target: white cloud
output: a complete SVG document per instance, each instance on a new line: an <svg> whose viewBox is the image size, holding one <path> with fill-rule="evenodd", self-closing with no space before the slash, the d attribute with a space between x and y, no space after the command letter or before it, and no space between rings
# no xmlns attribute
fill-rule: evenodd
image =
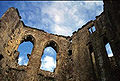
<svg viewBox="0 0 120 81"><path fill-rule="evenodd" d="M62 20L61 19L60 16L56 15L55 16L55 22L58 23Z"/></svg>
<svg viewBox="0 0 120 81"><path fill-rule="evenodd" d="M47 14L54 22L60 24L58 23L63 23L64 21L64 13L62 9L57 8L58 6L57 5L53 3L51 6L47 7L42 7L41 9L42 15Z"/></svg>
<svg viewBox="0 0 120 81"><path fill-rule="evenodd" d="M103 11L103 2L101 1L70 1L63 1L61 2L57 1L55 2L21 2L21 4L17 3L15 6L19 11L23 21L24 21L25 24L31 27L32 27L44 30L48 32L49 30L50 32L48 33L60 34L58 35L63 35L67 36L67 35L71 36L73 31L75 31L83 25L92 19L93 19ZM53 57L47 56L44 58L42 58L42 62L41 69L47 70L49 71L53 71L53 67L54 69L56 66L56 62ZM23 57L19 57L18 62L18 64L23 65L27 65L26 59ZM110 56L113 54L111 53L107 54ZM50 51L49 49L46 51Z"/></svg>
<svg viewBox="0 0 120 81"><path fill-rule="evenodd" d="M19 57L18 60L18 64L21 65L22 63L23 57Z"/></svg>
<svg viewBox="0 0 120 81"><path fill-rule="evenodd" d="M105 47L108 55L108 57L112 57L113 55L113 53L111 47L109 43L107 43Z"/></svg>
<svg viewBox="0 0 120 81"><path fill-rule="evenodd" d="M59 25L55 24L53 28L53 33L60 35L65 35L68 36L66 35L71 35L72 29L69 27Z"/></svg>
<svg viewBox="0 0 120 81"><path fill-rule="evenodd" d="M72 35L72 32L83 26L83 25L89 21L90 20L86 20L89 19L92 15L94 19L95 17L95 16L100 14L102 12L102 8L101 10L97 9L98 6L102 6L102 2L98 2L100 1L96 2L96 1L92 2L88 1L89 2L85 1L87 2L82 1L84 2L55 2L51 3L51 5L44 7L42 7L42 14L48 14L48 15L54 23L51 24L51 27L49 27L52 32L53 33L61 35ZM50 19L47 19L43 21L47 21ZM88 11L90 12L87 12Z"/></svg>
<svg viewBox="0 0 120 81"><path fill-rule="evenodd" d="M95 16L99 15L103 10L104 9L101 9L103 5L103 2L101 1L77 1L79 2L73 1L65 1L59 2L61 1L54 2L56 1L53 1L49 2L33 2L24 2L23 7L24 5L24 9L21 5L21 11L23 20L26 20L25 23L27 25L35 28L42 29L50 33L52 33L62 35L72 35L72 32L75 31L83 25L92 19L95 19ZM29 6L29 7L26 6L30 5ZM55 28L56 27L58 28Z"/></svg>
<svg viewBox="0 0 120 81"><path fill-rule="evenodd" d="M113 53L109 53L108 56L108 57L112 57L113 55Z"/></svg>
<svg viewBox="0 0 120 81"><path fill-rule="evenodd" d="M56 67L56 62L53 57L47 56L41 60L41 65L40 69L43 69L44 70L53 72L55 67Z"/></svg>
<svg viewBox="0 0 120 81"><path fill-rule="evenodd" d="M82 27L82 25L86 24L85 23L85 21L81 19L80 19L78 23L77 22L77 26Z"/></svg>
<svg viewBox="0 0 120 81"><path fill-rule="evenodd" d="M18 60L18 64L21 65L27 65L27 62L25 58L23 57L19 57Z"/></svg>

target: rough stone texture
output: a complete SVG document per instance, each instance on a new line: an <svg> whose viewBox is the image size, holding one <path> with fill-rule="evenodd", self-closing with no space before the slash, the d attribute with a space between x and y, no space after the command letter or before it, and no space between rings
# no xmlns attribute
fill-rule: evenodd
<svg viewBox="0 0 120 81"><path fill-rule="evenodd" d="M112 1L104 1L104 12L100 14L102 15L97 16L95 20L91 21L86 24L81 28L74 32L72 36L70 37L62 36L60 35L50 34L42 30L37 29L25 26L23 22L20 19L19 13L18 13L17 9L13 8L9 8L0 20L0 81L119 81L120 79L120 28L119 30L120 22L119 24L120 18L120 7L119 2L117 2L110 0ZM53 47L56 50L57 54L57 59L56 61L57 65L54 71L54 72L45 71L40 69L41 61L41 59L44 49L45 48L49 46ZM18 61L19 51L17 51L18 48L20 44L25 41L29 41L33 43L34 47L33 47L31 55L27 55L29 56L29 61L27 65L28 66L22 66L18 65ZM105 44L110 43L114 56L109 58L105 49ZM96 31L91 33L90 34L89 29L94 26L95 26L96 30Z"/></svg>

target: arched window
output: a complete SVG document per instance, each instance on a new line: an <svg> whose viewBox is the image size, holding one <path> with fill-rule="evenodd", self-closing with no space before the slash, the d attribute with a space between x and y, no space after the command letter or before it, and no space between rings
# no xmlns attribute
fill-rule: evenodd
<svg viewBox="0 0 120 81"><path fill-rule="evenodd" d="M18 50L20 53L18 59L18 64L21 65L27 65L29 60L30 55L31 55L34 44L34 39L31 35L27 35L29 36L25 36L22 40L21 43L18 48Z"/></svg>
<svg viewBox="0 0 120 81"><path fill-rule="evenodd" d="M56 67L56 51L51 47L46 47L44 50L41 60L41 65L40 69L52 72L54 72L54 70Z"/></svg>
<svg viewBox="0 0 120 81"><path fill-rule="evenodd" d="M26 41L28 42L24 42L19 45L18 51L20 52L18 60L18 64L21 65L27 65L29 60L27 56L28 56L28 53L30 55L32 51L33 45L30 41Z"/></svg>
<svg viewBox="0 0 120 81"><path fill-rule="evenodd" d="M56 67L56 58L58 51L58 45L53 41L51 41L47 43L42 56L41 60L41 64L40 69L47 71L54 72L54 71Z"/></svg>

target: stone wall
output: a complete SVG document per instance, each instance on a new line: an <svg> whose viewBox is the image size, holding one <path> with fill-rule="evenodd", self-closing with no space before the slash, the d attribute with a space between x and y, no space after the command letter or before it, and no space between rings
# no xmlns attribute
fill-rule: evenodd
<svg viewBox="0 0 120 81"><path fill-rule="evenodd" d="M72 39L72 49L73 53L74 67L74 76L76 80L77 81L94 81L93 72L91 60L90 53L88 47L89 49L88 45L89 41L89 34L90 34L88 30L88 28L89 28L93 25L93 21L92 21L88 23L80 29L75 33L73 34Z"/></svg>
<svg viewBox="0 0 120 81"><path fill-rule="evenodd" d="M70 37L61 36L57 35L50 34L45 32L42 30L40 30L28 27L24 25L20 19L19 15L16 9L14 8L9 8L6 13L2 16L1 21L1 31L2 29L5 31L0 32L1 40L1 56L4 58L1 58L1 69L5 70L3 71L2 70L1 76L5 77L7 76L8 78L4 78L7 80L9 78L12 81L15 79L17 79L20 81L23 79L23 80L28 81L35 80L39 80L39 78L42 81L46 78L53 78L49 81L54 80L54 78L58 78L56 80L60 81L65 80L66 80L66 74L69 79L69 75L67 75L70 72L68 71L69 67L65 65L67 65L69 64L69 60L71 60L67 58L71 58L68 53L69 45L70 42L69 41ZM47 47L50 46L54 48L56 50L57 54L57 66L54 72L53 73L49 72L46 72L42 70L40 70L41 61L41 57L43 53L45 47ZM18 65L17 61L18 59L19 52L17 50L19 45L25 41L29 41L33 43L34 47L33 47L31 56L29 57L29 61L27 66L22 66ZM7 75L6 75L4 71L8 70L8 71ZM19 77L16 77L15 76L18 76L19 72L20 73ZM10 76L9 70L11 73L11 75ZM12 71L11 71L8 69L12 69ZM39 77L43 76L41 77L44 79L42 79ZM21 73L22 71L23 73L23 74ZM14 74L14 76L13 78L13 74ZM18 78L22 77L21 78L21 79ZM17 72L15 73L13 72ZM23 75L24 74L26 75Z"/></svg>
<svg viewBox="0 0 120 81"><path fill-rule="evenodd" d="M52 34L50 34L42 30L29 27L24 25L24 24L20 19L19 12L14 8L13 7L8 9L1 18L0 21L0 81L119 81L120 69L119 70L120 64L120 59L119 61L120 55L120 50L119 42L120 44L119 31L119 13L119 3L117 3L112 1L106 2L108 1L104 1L104 12L101 13L101 15L97 16L95 20L90 21L86 24L73 33L72 37ZM50 46L54 48L57 53L57 57L56 61L57 65L54 71L54 72L45 71L40 69L41 62L41 58L43 54L44 49L49 46ZM29 61L27 65L28 66L20 65L18 63L19 51L17 50L20 44L25 41L29 41L33 43L33 47L31 55L29 57ZM110 58L108 56L105 47L106 43L110 43L114 56ZM91 27L95 27L96 30L92 32L88 30L93 28Z"/></svg>

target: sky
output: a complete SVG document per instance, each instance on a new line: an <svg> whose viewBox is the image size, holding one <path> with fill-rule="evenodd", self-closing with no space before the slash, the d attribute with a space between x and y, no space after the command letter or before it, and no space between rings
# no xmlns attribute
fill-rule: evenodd
<svg viewBox="0 0 120 81"><path fill-rule="evenodd" d="M5 13L8 8L13 7L17 8L21 17L21 19L24 23L26 25L34 28L41 29L49 33L61 35L67 36L71 36L73 32L77 30L77 29L81 27L89 21L91 20L95 20L95 17L101 14L103 10L103 2L101 1L0 1L0 18ZM42 62L41 69L53 72L53 71L56 66L56 53L54 49L50 47L49 47L44 50L44 53L41 60ZM31 53L32 49L33 46L31 42L24 42L20 45L19 46L18 51L20 51L20 53L18 61L19 65L27 65L28 60L26 55ZM109 48L109 46L106 47ZM25 48L26 47L28 48Z"/></svg>
<svg viewBox="0 0 120 81"><path fill-rule="evenodd" d="M45 30L47 32L61 35L70 36L73 34L71 33L75 31L79 28L83 26L82 25L86 24L88 21L96 19L94 18L99 15L103 10L103 2L101 1L68 1L49 1L38 1L40 2L32 1L17 1L13 2L7 1L3 1L1 2L0 3L0 18L2 15L8 8L13 7L17 8L23 21L24 21L25 25L36 28Z"/></svg>
<svg viewBox="0 0 120 81"><path fill-rule="evenodd" d="M108 42L105 46L107 54L108 54L108 57L112 57L113 55L113 53L111 47L109 43Z"/></svg>

